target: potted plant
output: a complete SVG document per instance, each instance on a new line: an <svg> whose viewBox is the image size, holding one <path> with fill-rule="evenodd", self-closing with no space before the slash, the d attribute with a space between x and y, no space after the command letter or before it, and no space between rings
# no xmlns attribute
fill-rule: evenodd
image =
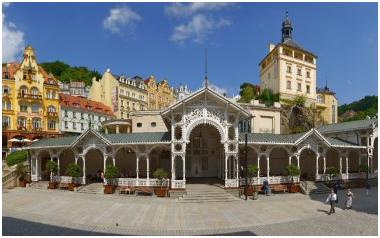
<svg viewBox="0 0 380 238"><path fill-rule="evenodd" d="M247 191L245 191L245 194L247 194L247 196L253 196L253 199L257 199L257 191L255 191L255 189L253 185L253 181L254 177L256 177L258 172L258 168L255 164L252 164L248 165L247 169L249 179L249 183L247 187Z"/></svg>
<svg viewBox="0 0 380 238"><path fill-rule="evenodd" d="M16 170L17 177L19 178L19 186L22 187L26 187L27 181L27 170L26 166L22 163L21 163L17 165Z"/></svg>
<svg viewBox="0 0 380 238"><path fill-rule="evenodd" d="M338 173L337 167L336 169L334 166L330 166L332 167L327 167L326 169L326 173L328 177L328 180L332 180Z"/></svg>
<svg viewBox="0 0 380 238"><path fill-rule="evenodd" d="M106 183L104 186L104 193L107 194L111 194L114 192L115 186L115 179L118 178L119 174L119 172L117 168L115 166L111 165L107 165L104 175L105 180L106 178Z"/></svg>
<svg viewBox="0 0 380 238"><path fill-rule="evenodd" d="M58 171L58 164L54 161L49 160L46 164L46 171L51 174L49 183L48 188L49 189L53 189L57 188L57 182L53 181L54 174L55 175Z"/></svg>
<svg viewBox="0 0 380 238"><path fill-rule="evenodd" d="M160 187L154 189L154 191L158 198L159 197L166 197L167 195L168 188L163 186L164 179L167 179L168 177L168 172L166 171L162 168L158 168L153 174L153 177L157 178L159 182L160 186Z"/></svg>
<svg viewBox="0 0 380 238"><path fill-rule="evenodd" d="M68 176L72 178L71 183L69 185L69 189L70 191L74 191L74 189L77 185L77 178L81 176L81 170L80 166L74 163L69 163L71 164L68 164L65 172L66 176Z"/></svg>
<svg viewBox="0 0 380 238"><path fill-rule="evenodd" d="M289 176L289 189L288 189L290 193L295 193L299 191L299 186L294 183L294 177L299 176L301 173L300 168L299 170L298 166L291 164L289 164L286 168L288 176Z"/></svg>

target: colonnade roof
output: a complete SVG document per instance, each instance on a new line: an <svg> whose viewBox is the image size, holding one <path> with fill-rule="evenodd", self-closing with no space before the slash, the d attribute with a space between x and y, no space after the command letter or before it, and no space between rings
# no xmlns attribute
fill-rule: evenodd
<svg viewBox="0 0 380 238"><path fill-rule="evenodd" d="M316 129L320 132L323 133L331 133L347 131L351 131L367 129L371 129L378 126L378 118L371 118L373 119L368 119L352 121L339 123L324 125Z"/></svg>

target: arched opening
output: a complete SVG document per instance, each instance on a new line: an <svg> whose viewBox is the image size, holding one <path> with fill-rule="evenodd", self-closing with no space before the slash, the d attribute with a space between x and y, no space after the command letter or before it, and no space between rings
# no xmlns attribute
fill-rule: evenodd
<svg viewBox="0 0 380 238"><path fill-rule="evenodd" d="M118 169L120 173L120 177L123 178L135 178L136 176L136 154L134 150L128 147L123 147L118 150L115 155L115 165Z"/></svg>
<svg viewBox="0 0 380 238"><path fill-rule="evenodd" d="M287 151L284 148L280 147L274 147L276 148L272 149L269 155L269 160L270 176L285 176L286 174L286 167L288 166L289 162L289 155Z"/></svg>
<svg viewBox="0 0 380 238"><path fill-rule="evenodd" d="M348 155L348 172L351 173L358 173L359 171L359 160L360 156L358 151L354 150L356 151L350 151L350 153Z"/></svg>
<svg viewBox="0 0 380 238"><path fill-rule="evenodd" d="M150 173L149 173L151 178L153 177L153 173L159 168L161 168L168 172L170 175L171 169L171 152L168 147L164 146L156 146L149 154L149 161Z"/></svg>
<svg viewBox="0 0 380 238"><path fill-rule="evenodd" d="M228 171L227 175L227 179L236 179L236 158L232 155L228 157L227 162L227 167Z"/></svg>
<svg viewBox="0 0 380 238"><path fill-rule="evenodd" d="M301 179L306 180L315 180L316 168L316 154L313 150L309 149L303 149L300 155L300 162Z"/></svg>
<svg viewBox="0 0 380 238"><path fill-rule="evenodd" d="M71 163L75 163L75 156L73 151L71 150L65 150L63 151L62 151L59 157L60 163L59 173L61 176L65 176L66 175L66 171L67 165Z"/></svg>
<svg viewBox="0 0 380 238"><path fill-rule="evenodd" d="M101 180L99 177L99 173L104 172L104 160L103 153L98 149L91 149L86 153L85 157L86 165L86 181L93 182L101 182Z"/></svg>
<svg viewBox="0 0 380 238"><path fill-rule="evenodd" d="M46 163L51 159L50 157L50 153L48 151L44 150L38 154L39 164L39 173L41 176L41 180L50 180L50 175L46 169Z"/></svg>
<svg viewBox="0 0 380 238"><path fill-rule="evenodd" d="M326 168L333 167L335 167L339 172L340 166L340 155L337 149L333 148L329 148L326 153ZM342 160L342 166L343 164L344 160L343 162Z"/></svg>
<svg viewBox="0 0 380 238"><path fill-rule="evenodd" d="M145 156L141 156L140 158L139 156L139 178L147 178L147 160Z"/></svg>
<svg viewBox="0 0 380 238"><path fill-rule="evenodd" d="M181 156L176 156L174 160L175 166L175 180L182 180L183 178L183 161Z"/></svg>
<svg viewBox="0 0 380 238"><path fill-rule="evenodd" d="M206 124L202 124L195 127L190 133L189 142L186 147L186 178L198 177L211 178L221 178L221 171L223 171L222 165L222 161L224 156L224 151L223 146L221 143L221 137L218 130L214 127L210 125Z"/></svg>
<svg viewBox="0 0 380 238"><path fill-rule="evenodd" d="M259 162L259 173L260 177L267 177L267 170L268 166L267 165L267 160L265 156L261 156Z"/></svg>
<svg viewBox="0 0 380 238"><path fill-rule="evenodd" d="M324 163L323 156L320 156L318 160L318 174L324 174Z"/></svg>
<svg viewBox="0 0 380 238"><path fill-rule="evenodd" d="M258 167L258 155L255 149L249 146L248 145L247 152L248 150L247 157L247 166L254 165ZM240 173L241 177L243 177L245 176L244 171L246 165L245 156L245 150L244 146L240 149L239 153L240 165L243 169L242 173Z"/></svg>

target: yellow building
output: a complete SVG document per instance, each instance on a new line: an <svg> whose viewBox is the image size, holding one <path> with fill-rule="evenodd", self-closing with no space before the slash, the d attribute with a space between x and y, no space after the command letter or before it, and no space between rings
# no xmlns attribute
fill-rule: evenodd
<svg viewBox="0 0 380 238"><path fill-rule="evenodd" d="M148 110L160 110L167 107L176 101L176 97L173 89L169 87L167 80L162 80L161 82L157 83L154 77L155 76L150 75L148 79L145 80L146 89L148 93Z"/></svg>
<svg viewBox="0 0 380 238"><path fill-rule="evenodd" d="M285 20L282 24L282 42L276 45L270 44L269 48L269 52L259 64L260 68L260 90L269 89L275 94L279 93L281 99L292 99L297 95L305 95L307 99L307 105L314 104L316 101L316 56L312 53L299 46L292 38L292 32L293 30L291 22L287 15Z"/></svg>
<svg viewBox="0 0 380 238"><path fill-rule="evenodd" d="M330 91L326 84L326 86L325 87L321 89L317 89L317 96L316 107L320 113L321 116L323 121L323 124L333 124L338 122L338 101L336 97L334 92Z"/></svg>
<svg viewBox="0 0 380 238"><path fill-rule="evenodd" d="M148 95L145 86L144 82L141 77L136 76L133 78L128 78L124 76L114 76L108 68L103 75L101 79L92 78L92 85L89 94L89 99L96 101L101 102L108 106L110 106L113 112L118 119L128 119L130 111L140 111L147 110L148 105L147 101Z"/></svg>
<svg viewBox="0 0 380 238"><path fill-rule="evenodd" d="M13 138L22 139L27 139L32 140L44 137L56 137L59 133L59 98L58 94L59 88L57 81L54 76L45 72L37 63L33 48L29 45L24 50L22 63L4 63L2 66L2 74L3 102L2 115L3 137L3 146L7 145L9 147L13 145L9 140Z"/></svg>

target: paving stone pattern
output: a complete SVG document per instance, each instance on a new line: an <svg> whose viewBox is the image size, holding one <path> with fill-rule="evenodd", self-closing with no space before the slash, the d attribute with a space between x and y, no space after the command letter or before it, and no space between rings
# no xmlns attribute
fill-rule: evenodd
<svg viewBox="0 0 380 238"><path fill-rule="evenodd" d="M89 194L65 191L51 190L40 190L29 188L18 188L10 190L3 190L3 235L16 233L12 228L21 223L18 235L56 235L65 234L69 235L92 234L156 235L214 235L218 234L233 235L359 235L377 235L378 231L377 225L378 221L377 188L373 188L370 196L365 196L365 189L354 189L354 210L344 210L337 208L337 213L330 216L326 214L329 208L324 202L326 195L322 194L308 196L301 194L277 194L269 196L260 196L258 200L238 201L234 202L186 203L179 203L172 199L138 196ZM342 207L344 200L343 190L339 194L340 202L338 206Z"/></svg>

